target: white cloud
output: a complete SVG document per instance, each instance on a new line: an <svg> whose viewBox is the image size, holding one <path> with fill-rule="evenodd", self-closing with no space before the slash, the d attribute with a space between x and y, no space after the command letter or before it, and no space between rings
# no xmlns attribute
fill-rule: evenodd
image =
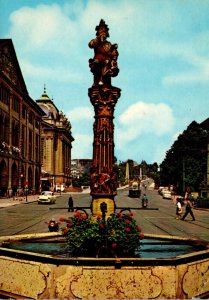
<svg viewBox="0 0 209 300"><path fill-rule="evenodd" d="M81 121L88 122L88 121L92 121L94 116L93 114L93 110L92 110L88 107L77 107L67 112L66 113L66 114L70 121L78 123Z"/></svg>
<svg viewBox="0 0 209 300"><path fill-rule="evenodd" d="M13 12L10 17L11 24L10 35L16 38L16 43L21 46L24 52L33 52L37 50L41 50L42 52L47 51L61 52L64 54L68 48L65 47L70 46L73 48L75 41L78 37L77 27L63 12L60 6L56 4L50 5L39 5L35 8L25 7Z"/></svg>
<svg viewBox="0 0 209 300"><path fill-rule="evenodd" d="M137 102L129 107L120 117L116 128L117 134L116 140L117 142L117 148L121 149L125 148L128 143L135 142L138 140L141 135L145 135L147 134L152 136L159 137L168 134L172 131L174 124L174 119L171 108L167 105L163 103L155 104L151 103Z"/></svg>
<svg viewBox="0 0 209 300"><path fill-rule="evenodd" d="M47 65L39 65L23 59L20 59L20 63L22 71L24 75L25 76L31 78L38 78L45 82L48 80L54 80L58 82L64 82L62 83L71 82L77 82L82 79L82 74L77 71L72 72L71 70L66 70L65 66L64 65L56 66L45 64Z"/></svg>
<svg viewBox="0 0 209 300"><path fill-rule="evenodd" d="M172 112L169 106L163 103L155 104L151 103L137 102L129 107L120 117L120 125L124 128L126 127L131 134L127 137L132 140L132 136L134 137L139 135L143 132L154 132L155 135L160 135L164 134L168 132L172 129L174 122Z"/></svg>

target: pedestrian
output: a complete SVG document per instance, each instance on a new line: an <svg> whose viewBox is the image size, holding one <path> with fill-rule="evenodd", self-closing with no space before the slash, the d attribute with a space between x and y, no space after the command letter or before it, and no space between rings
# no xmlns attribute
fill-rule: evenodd
<svg viewBox="0 0 209 300"><path fill-rule="evenodd" d="M148 206L148 199L146 195L145 193L142 199L142 207L145 208Z"/></svg>
<svg viewBox="0 0 209 300"><path fill-rule="evenodd" d="M68 210L69 212L72 211L73 212L74 211L73 204L73 199L71 195L70 196L68 202L68 208L69 206Z"/></svg>
<svg viewBox="0 0 209 300"><path fill-rule="evenodd" d="M185 205L186 209L184 214L181 220L184 220L188 214L190 214L192 218L193 221L195 221L195 219L192 209L192 205L191 201L187 198L185 202Z"/></svg>
<svg viewBox="0 0 209 300"><path fill-rule="evenodd" d="M176 219L179 219L180 218L182 214L182 210L181 199L179 198L177 198L176 209Z"/></svg>

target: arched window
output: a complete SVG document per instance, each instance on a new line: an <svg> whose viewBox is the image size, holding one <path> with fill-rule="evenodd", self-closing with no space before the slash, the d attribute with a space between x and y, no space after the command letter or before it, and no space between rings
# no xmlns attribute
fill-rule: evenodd
<svg viewBox="0 0 209 300"><path fill-rule="evenodd" d="M18 172L16 163L13 163L12 168L12 185L11 183L12 187L13 193L16 193L17 192L18 184L18 178L19 180L18 176Z"/></svg>
<svg viewBox="0 0 209 300"><path fill-rule="evenodd" d="M0 196L5 196L8 188L8 172L5 161L3 159L0 163Z"/></svg>

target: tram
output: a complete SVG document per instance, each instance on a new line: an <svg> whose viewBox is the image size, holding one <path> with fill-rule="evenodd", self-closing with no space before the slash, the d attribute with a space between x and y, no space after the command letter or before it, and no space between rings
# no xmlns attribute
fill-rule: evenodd
<svg viewBox="0 0 209 300"><path fill-rule="evenodd" d="M132 197L138 197L138 199L141 195L141 182L138 178L137 180L130 181L129 186L129 195L127 196Z"/></svg>

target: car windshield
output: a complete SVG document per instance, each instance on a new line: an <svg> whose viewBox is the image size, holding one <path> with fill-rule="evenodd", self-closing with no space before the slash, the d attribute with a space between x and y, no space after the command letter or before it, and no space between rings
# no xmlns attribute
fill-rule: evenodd
<svg viewBox="0 0 209 300"><path fill-rule="evenodd" d="M44 191L43 190L42 195L52 195L52 192L48 191Z"/></svg>

